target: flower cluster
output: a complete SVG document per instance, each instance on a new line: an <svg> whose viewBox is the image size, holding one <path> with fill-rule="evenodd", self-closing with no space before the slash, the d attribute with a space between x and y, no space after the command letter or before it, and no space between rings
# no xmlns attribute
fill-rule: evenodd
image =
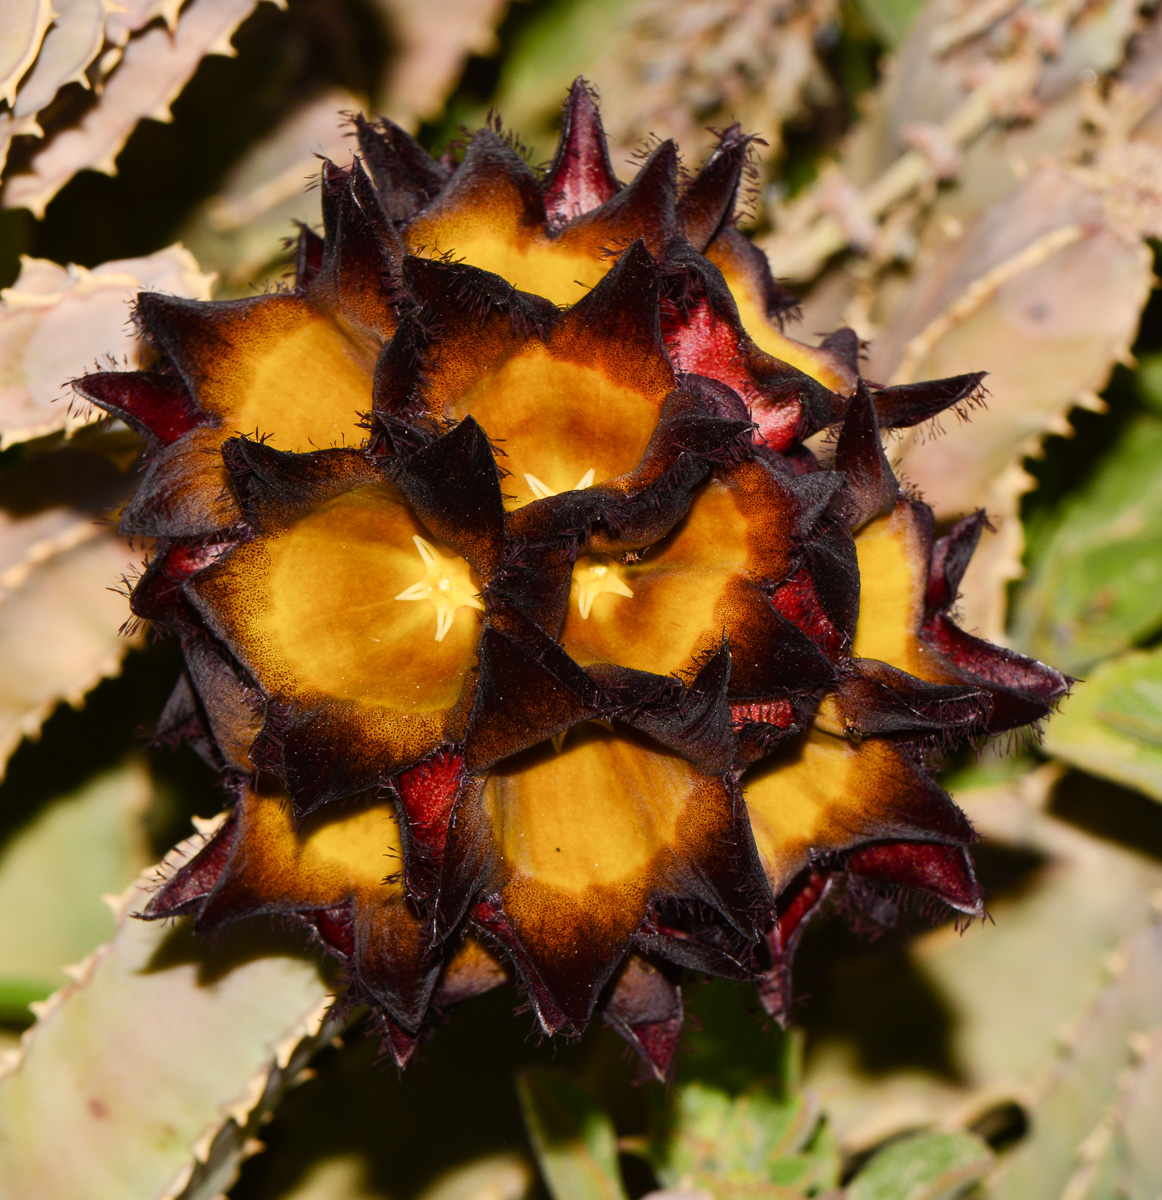
<svg viewBox="0 0 1162 1200"><path fill-rule="evenodd" d="M437 161L392 123L357 120L360 159L322 170L323 236L301 230L293 288L248 300L208 303L142 294L136 316L153 358L147 371L94 373L75 384L82 395L141 430L149 449L144 479L121 524L157 548L131 599L136 614L179 639L187 669L163 716L161 737L189 742L221 771L234 805L203 848L159 888L144 916L192 914L202 930L259 913L293 915L345 964L349 998L369 1004L400 1064L451 1004L512 978L548 1033L579 1034L596 1010L632 1043L653 1075L668 1073L682 1024L682 970L752 981L770 1014L787 1017L790 958L806 918L832 894L857 904L880 888L917 888L967 915L981 911L968 823L924 766L935 750L1038 720L1066 691L1063 675L964 633L948 614L985 517L977 512L937 539L930 509L902 492L881 447L881 430L912 425L978 397L982 376L882 388L859 377L859 339L844 329L813 348L782 332L794 304L731 220L747 167L748 139L732 127L699 173L685 179L672 143L659 144L625 186L613 174L593 97L580 80L569 94L557 156L538 173L493 129ZM805 441L826 428L833 432L823 462Z"/></svg>

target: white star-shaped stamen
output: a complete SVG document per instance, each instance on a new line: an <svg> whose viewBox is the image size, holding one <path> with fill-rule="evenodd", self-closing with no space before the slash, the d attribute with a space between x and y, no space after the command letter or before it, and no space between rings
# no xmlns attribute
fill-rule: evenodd
<svg viewBox="0 0 1162 1200"><path fill-rule="evenodd" d="M632 599L634 594L621 577L618 564L606 556L582 556L577 559L573 569L571 593L577 602L581 619L588 620L595 599L600 595L610 593Z"/></svg>
<svg viewBox="0 0 1162 1200"><path fill-rule="evenodd" d="M525 473L524 477L535 498L541 499L550 497L559 494L537 477L529 473ZM589 468L572 490L582 490L592 486L595 476L595 468Z"/></svg>
<svg viewBox="0 0 1162 1200"><path fill-rule="evenodd" d="M413 540L422 560L424 571L422 578L397 595L394 599L406 601L430 600L436 609L437 625L435 640L441 642L451 628L456 611L464 607L484 611L484 605L472 581L468 563L459 557L445 558L425 539L414 535Z"/></svg>

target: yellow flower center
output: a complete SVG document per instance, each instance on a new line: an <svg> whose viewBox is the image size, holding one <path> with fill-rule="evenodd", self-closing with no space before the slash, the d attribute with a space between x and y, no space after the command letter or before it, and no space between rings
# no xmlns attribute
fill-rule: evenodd
<svg viewBox="0 0 1162 1200"><path fill-rule="evenodd" d="M396 596L395 600L412 601L429 600L435 607L437 620L436 642L442 641L451 628L456 613L462 608L485 610L472 579L468 562L458 557L445 557L423 538L413 534L413 539L422 561L423 571L421 578Z"/></svg>
<svg viewBox="0 0 1162 1200"><path fill-rule="evenodd" d="M571 598L576 601L582 619L587 620L596 597L607 593L630 598L635 595L622 578L617 562L607 556L581 556L576 561L572 575Z"/></svg>

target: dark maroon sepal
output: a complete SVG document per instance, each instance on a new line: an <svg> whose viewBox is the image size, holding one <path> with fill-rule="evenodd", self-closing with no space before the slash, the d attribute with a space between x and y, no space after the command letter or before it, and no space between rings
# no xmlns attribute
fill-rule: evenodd
<svg viewBox="0 0 1162 1200"><path fill-rule="evenodd" d="M215 771L224 770L225 763L209 732L209 726L188 675L183 672L166 702L150 738L152 746L172 751L186 744Z"/></svg>
<svg viewBox="0 0 1162 1200"><path fill-rule="evenodd" d="M731 632L730 641L733 666L730 693L732 703L748 700L765 700L777 695L813 690L831 685L835 678L835 667L828 655L802 630L773 607L765 591L750 586L741 600L747 605L747 617Z"/></svg>
<svg viewBox="0 0 1162 1200"><path fill-rule="evenodd" d="M374 1003L405 1031L416 1035L422 1029L442 965L440 954L428 954L421 926L405 903L391 906L356 905L354 916L355 950L352 961L358 986Z"/></svg>
<svg viewBox="0 0 1162 1200"><path fill-rule="evenodd" d="M550 1035L560 1033L566 1036L576 1036L584 1028L597 997L597 988L585 987L586 992L592 991L592 996L578 997L580 1018L568 1011L542 977L503 911L498 897L483 897L472 908L471 925L512 964L524 992L543 1031ZM608 976L607 972L600 982L604 984Z"/></svg>
<svg viewBox="0 0 1162 1200"><path fill-rule="evenodd" d="M884 428L906 428L933 418L950 409L963 416L982 403L986 393L982 383L988 372L976 372L948 378L874 389L872 395L880 426Z"/></svg>
<svg viewBox="0 0 1162 1200"><path fill-rule="evenodd" d="M554 537L552 523L546 519L547 539L530 541L521 536L510 536L499 571L489 582L490 596L521 613L553 637L558 637L567 614L576 548L574 532L568 529L562 536Z"/></svg>
<svg viewBox="0 0 1162 1200"><path fill-rule="evenodd" d="M149 459L138 489L123 509L118 524L118 532L127 538L192 539L208 537L239 525L241 517L223 475L209 456L215 448L204 444L195 436L163 446Z"/></svg>
<svg viewBox="0 0 1162 1200"><path fill-rule="evenodd" d="M785 472L782 476L783 484L795 499L795 519L794 536L799 544L808 544L818 535L820 524L829 513L835 511L838 506L832 503L841 496L845 480L840 472L820 470L805 474L798 474L786 470L784 459L782 465Z"/></svg>
<svg viewBox="0 0 1162 1200"><path fill-rule="evenodd" d="M184 640L183 653L188 673L204 714L216 748L226 768L243 773L250 772L249 750L263 725L263 697L241 677L238 670L218 649L216 644L203 637Z"/></svg>
<svg viewBox="0 0 1162 1200"><path fill-rule="evenodd" d="M297 225L297 236L294 243L294 258L295 288L303 293L310 287L322 267L325 249L324 238L300 221Z"/></svg>
<svg viewBox="0 0 1162 1200"><path fill-rule="evenodd" d="M752 944L772 917L773 909L765 877L752 834L749 815L739 787L732 776L722 777L720 824L716 838L696 855L690 854L678 857L668 873L668 887L672 894L685 900L699 902L716 912L735 937Z"/></svg>
<svg viewBox="0 0 1162 1200"><path fill-rule="evenodd" d="M233 845L237 822L235 816L231 813L196 855L181 866L154 894L140 915L146 919L162 919L191 913L198 909L215 888L227 865Z"/></svg>
<svg viewBox="0 0 1162 1200"><path fill-rule="evenodd" d="M603 1019L622 1036L639 1056L643 1070L642 1080L651 1079L664 1083L672 1078L674 1060L679 1045L683 1022L683 1008L680 985L668 976L680 974L671 969L667 971L635 954L627 959L602 1010Z"/></svg>
<svg viewBox="0 0 1162 1200"><path fill-rule="evenodd" d="M457 793L447 822L443 856L434 885L424 896L432 942L445 940L459 928L470 907L485 888L494 886L496 871L493 825L480 803L485 779L480 776L466 776Z"/></svg>
<svg viewBox="0 0 1162 1200"><path fill-rule="evenodd" d="M860 359L864 344L854 330L845 326L835 330L824 338L820 345L820 349L832 352L854 376L859 374Z"/></svg>
<svg viewBox="0 0 1162 1200"><path fill-rule="evenodd" d="M380 1035L382 1047L390 1056L398 1070L402 1071L412 1062L423 1039L421 1035L407 1030L385 1013L377 1012L375 1016L375 1025Z"/></svg>
<svg viewBox="0 0 1162 1200"><path fill-rule="evenodd" d="M887 840L942 840L966 845L975 841L975 833L967 817L927 772L909 757L906 749L900 749L897 759L897 773L888 786L891 799L880 819L881 829L873 836Z"/></svg>
<svg viewBox="0 0 1162 1200"><path fill-rule="evenodd" d="M563 109L561 134L556 153L542 184L542 195L550 228L556 228L606 203L621 189L610 162L607 144L596 103L585 80L579 76L573 83Z"/></svg>
<svg viewBox="0 0 1162 1200"><path fill-rule="evenodd" d="M313 910L299 915L312 927L325 948L345 962L353 956L355 948L354 926L352 916L352 902L348 900L333 907Z"/></svg>
<svg viewBox="0 0 1162 1200"><path fill-rule="evenodd" d="M736 303L719 268L680 242L671 246L663 262L663 336L677 366L684 372L706 376L726 384L739 394L756 426L755 441L782 453L797 444L802 438L835 422L845 407L842 398L800 370L760 350L741 324Z"/></svg>
<svg viewBox="0 0 1162 1200"><path fill-rule="evenodd" d="M957 599L961 582L984 529L989 527L987 517L982 509L961 520L933 545L926 594L926 617L930 618L937 612L948 609Z"/></svg>
<svg viewBox="0 0 1162 1200"><path fill-rule="evenodd" d="M741 396L732 388L719 380L692 372L684 372L681 378L682 389L698 396L709 412L716 418L736 422L753 428L749 411Z"/></svg>
<svg viewBox="0 0 1162 1200"><path fill-rule="evenodd" d="M176 629L184 633L195 633L199 627L196 611L189 605L181 586L189 574L184 565L173 566L169 560L181 543L160 550L149 559L143 573L136 583L130 598L130 606L134 616L146 621L163 623L169 629Z"/></svg>
<svg viewBox="0 0 1162 1200"><path fill-rule="evenodd" d="M756 983L756 990L765 1011L784 1028L790 1023L793 996L791 971L794 955L808 921L820 911L834 886L831 873L811 870L794 882L780 900L778 915L765 935L766 965Z"/></svg>
<svg viewBox="0 0 1162 1200"><path fill-rule="evenodd" d="M432 440L437 432L436 422L424 417L422 395L423 371L423 354L429 343L428 333L413 313L404 317L392 338L379 352L373 379L369 450L378 457L384 458L409 453ZM417 422L422 428L414 428Z"/></svg>
<svg viewBox="0 0 1162 1200"><path fill-rule="evenodd" d="M734 764L735 747L728 694L731 667L729 648L724 644L702 667L695 679L687 687L676 680L621 668L594 668L591 673L601 682L616 705L609 714L680 754L708 774L722 775Z"/></svg>
<svg viewBox="0 0 1162 1200"><path fill-rule="evenodd" d="M892 884L929 893L961 912L974 916L983 915L983 900L970 857L963 845L916 841L878 843L861 847L847 856L844 866L849 874L879 882Z"/></svg>
<svg viewBox="0 0 1162 1200"><path fill-rule="evenodd" d="M875 518L887 514L894 509L899 493L899 484L883 450L874 406L867 385L860 378L843 421L837 443L835 466L846 478L840 507L850 529L856 531Z"/></svg>
<svg viewBox="0 0 1162 1200"><path fill-rule="evenodd" d="M162 624L169 630L187 636L198 636L205 631L183 588L184 583L199 571L209 566L233 543L200 541L180 542L165 545L151 558L144 573L135 586L130 601L132 613L141 619Z"/></svg>
<svg viewBox="0 0 1162 1200"><path fill-rule="evenodd" d="M395 326L399 266L403 255L400 243L361 164L356 160L348 172L325 160L323 168L325 247L319 270L311 284L309 296L312 303L318 303L352 325L376 336L386 337Z"/></svg>
<svg viewBox="0 0 1162 1200"><path fill-rule="evenodd" d="M360 484L381 481L379 472L363 453L354 449L338 448L302 453L278 450L266 443L249 438L236 437L227 440L222 447L222 458L241 512L250 526L262 532L286 524L315 506Z"/></svg>
<svg viewBox="0 0 1162 1200"><path fill-rule="evenodd" d="M1074 680L1049 666L973 636L956 626L945 612L936 612L925 622L920 635L922 641L939 654L967 679L988 689L992 697L992 714L986 731L994 734L1022 727L1045 718L1068 693Z"/></svg>
<svg viewBox="0 0 1162 1200"><path fill-rule="evenodd" d="M665 141L658 145L643 164L631 182L621 189L600 207L576 219L569 232L591 225L608 239L610 250L617 250L640 238L655 256L663 253L678 233L675 215L679 164L677 148L673 141Z"/></svg>
<svg viewBox="0 0 1162 1200"><path fill-rule="evenodd" d="M187 299L156 292L141 292L137 297L134 307L134 318L145 339L166 356L178 373L196 404L203 363L224 351L220 330L245 322L251 313L272 302L296 306L302 304L297 298L260 296L228 301L204 301Z"/></svg>
<svg viewBox="0 0 1162 1200"><path fill-rule="evenodd" d="M678 226L682 236L701 253L732 215L738 192L748 160L749 148L754 139L742 133L739 124L734 124L724 132L710 157L686 188L677 205Z"/></svg>
<svg viewBox="0 0 1162 1200"><path fill-rule="evenodd" d="M635 932L634 945L640 952L657 956L674 965L717 977L738 980L750 980L755 972L753 939L747 939L731 928L718 923L688 919L689 906L679 906L670 902L663 911L651 910Z"/></svg>
<svg viewBox="0 0 1162 1200"><path fill-rule="evenodd" d="M758 287L763 307L768 320L781 329L787 319L795 317L799 309L799 302L795 295L776 281L770 270L769 260L762 250L736 229L728 225L721 228L713 240L715 244L724 247Z"/></svg>
<svg viewBox="0 0 1162 1200"><path fill-rule="evenodd" d="M302 818L324 805L385 784L391 772L401 765L392 760L389 746L367 740L353 739L348 704L336 701L322 701L309 712L300 711L276 697L267 701L263 726L250 751L250 760L259 771L267 772L284 783L296 818Z"/></svg>
<svg viewBox="0 0 1162 1200"><path fill-rule="evenodd" d="M802 546L802 565L775 591L772 601L777 611L809 638L827 655L835 657L848 648L853 638L859 610L860 579L854 543L850 530L836 522L820 528L815 537Z"/></svg>
<svg viewBox="0 0 1162 1200"><path fill-rule="evenodd" d="M169 445L197 426L208 422L177 378L160 372L136 371L102 371L83 376L70 382L74 391L112 416L122 419L141 435L161 445Z"/></svg>
<svg viewBox="0 0 1162 1200"><path fill-rule="evenodd" d="M486 203L487 192L497 189L515 188L524 209L520 222L523 226L540 229L546 222L545 208L536 176L521 156L506 140L491 129L484 128L475 133L465 151L464 156L447 183L433 201L433 210L454 209L466 205Z"/></svg>
<svg viewBox="0 0 1162 1200"><path fill-rule="evenodd" d="M405 458L395 458L388 463L388 475L406 497L413 512L434 535L463 557L482 578L487 579L495 572L501 560L505 522L499 475L487 435L470 415L442 437Z"/></svg>
<svg viewBox="0 0 1162 1200"><path fill-rule="evenodd" d="M842 398L806 373L756 349L751 355L757 360L752 372L759 395L751 410L751 416L756 426L755 441L779 452L791 452L805 439L835 422L842 408Z"/></svg>
<svg viewBox="0 0 1162 1200"><path fill-rule="evenodd" d="M1035 723L1047 716L1069 691L1074 679L1044 664L971 635L956 625L947 611L957 598L960 584L987 521L982 511L962 519L932 546L925 601L925 617L919 636L922 642L941 657L966 682L985 688L991 696L991 713L985 732L999 733ZM925 505L918 513L930 528L932 517Z"/></svg>
<svg viewBox="0 0 1162 1200"><path fill-rule="evenodd" d="M992 709L992 699L989 692L981 687L931 683L885 663L866 659L847 659L835 690L848 731L860 737L877 736L932 736L947 744L959 738L982 732L988 728Z"/></svg>
<svg viewBox="0 0 1162 1200"><path fill-rule="evenodd" d="M404 130L386 118L379 117L372 122L357 114L354 121L359 148L386 215L393 221L405 221L434 198L445 185L449 174L447 169L433 158Z"/></svg>
<svg viewBox="0 0 1162 1200"><path fill-rule="evenodd" d="M465 778L462 754L445 747L398 775L394 781L399 816L404 868L404 882L409 894L416 899L425 899L434 893L443 861L451 815Z"/></svg>
<svg viewBox="0 0 1162 1200"><path fill-rule="evenodd" d="M599 713L603 697L593 680L566 655L557 642L514 612L505 615L504 630L486 626L481 638L478 655L478 685L464 752L467 770L478 773Z"/></svg>
<svg viewBox="0 0 1162 1200"><path fill-rule="evenodd" d="M576 330L594 343L624 347L624 353L635 356L657 356L669 361L662 336L659 309L659 274L657 265L644 240L639 237L631 243L603 279L564 314L561 324L562 332Z"/></svg>
<svg viewBox="0 0 1162 1200"><path fill-rule="evenodd" d="M474 334L484 346L488 341L487 331L481 327L485 321L498 321L512 330L528 335L541 335L561 315L556 306L544 298L518 290L500 276L463 263L408 256L403 260L402 273L407 290L423 307L418 319L434 338Z"/></svg>

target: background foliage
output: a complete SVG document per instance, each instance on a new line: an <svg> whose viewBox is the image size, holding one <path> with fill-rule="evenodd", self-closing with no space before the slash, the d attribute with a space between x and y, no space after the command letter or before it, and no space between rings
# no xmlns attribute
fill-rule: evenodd
<svg viewBox="0 0 1162 1200"><path fill-rule="evenodd" d="M558 1200L635 1197L659 1188L729 1197L927 1200L971 1194L1003 1200L1157 1200L1162 1184L1162 480L1162 313L1152 293L1154 239L1162 229L1162 15L1128 0L307 0L7 0L0 24L0 704L0 1197L509 1200L547 1192ZM117 539L107 518L134 485L135 439L71 403L63 382L100 362L136 360L126 301L140 288L228 298L281 281L292 220L316 221L315 155L349 156L344 109L382 110L435 150L497 106L537 163L549 157L563 92L577 73L596 84L622 177L648 138L674 136L695 165L714 127L736 120L763 138L747 226L804 299L803 337L849 322L869 343L865 374L886 384L988 368L990 401L965 424L891 443L891 455L944 521L983 505L995 526L965 579L964 623L1085 679L1036 745L1003 746L951 764L946 781L983 835L978 857L992 922L962 931L908 911L880 937L832 924L811 931L800 954L798 1027L785 1035L761 1023L743 992L709 983L689 997L698 1021L671 1089L636 1088L616 1037L595 1028L580 1045L538 1045L504 989L458 1013L404 1079L382 1066L373 1043L323 1019L331 983L280 929L236 932L212 945L135 921L161 854L220 806L212 778L191 755L162 755L145 740L178 669L173 648L122 628L128 608L113 586L144 554Z"/></svg>

